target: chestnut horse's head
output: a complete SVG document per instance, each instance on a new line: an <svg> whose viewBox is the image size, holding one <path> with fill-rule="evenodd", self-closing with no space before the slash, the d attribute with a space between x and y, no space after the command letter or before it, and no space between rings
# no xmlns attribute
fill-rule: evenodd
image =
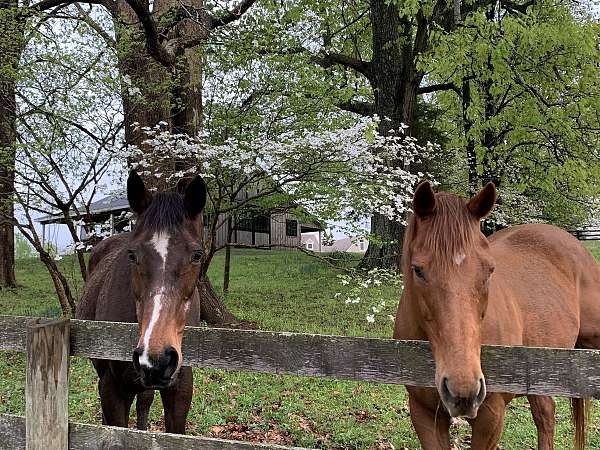
<svg viewBox="0 0 600 450"><path fill-rule="evenodd" d="M446 193L435 194L427 181L417 186L413 201L413 214L407 227L404 245L403 268L408 298L414 304L420 327L427 336L431 344L436 366L435 380L440 397L451 416L474 418L486 395L485 382L480 363L481 328L488 304L488 291L494 267L494 263L486 237L480 232L480 220L490 213L496 201L496 188L491 182L467 202L457 196Z"/></svg>
<svg viewBox="0 0 600 450"><path fill-rule="evenodd" d="M137 318L139 326L139 342L133 354L133 362L143 385L149 388L165 388L174 383L182 363L181 343L191 298L195 291L196 284L203 258L203 247L200 214L206 202L206 187L202 178L196 177L179 193L165 192L152 195L146 188L142 180L136 172L131 171L127 184L127 195L132 210L139 215L127 250L131 273L132 289L135 297Z"/></svg>

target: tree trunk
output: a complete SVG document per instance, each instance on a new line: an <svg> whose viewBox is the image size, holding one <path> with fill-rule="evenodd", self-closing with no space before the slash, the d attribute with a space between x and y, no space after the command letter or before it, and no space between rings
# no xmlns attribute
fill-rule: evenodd
<svg viewBox="0 0 600 450"><path fill-rule="evenodd" d="M10 0L0 4L0 27L3 31L0 37L0 53L2 57L0 64L0 215L2 219L0 223L0 287L16 287L14 245L14 228L12 221L14 214L13 198L14 190L14 170L15 158L17 105L16 104L16 75L23 47L24 34L23 25L16 15L18 4L16 0Z"/></svg>
<svg viewBox="0 0 600 450"><path fill-rule="evenodd" d="M373 56L371 64L371 83L375 99L375 112L382 119L378 130L380 134L385 135L392 129L398 130L402 123L410 127L405 131L409 133L417 102L417 91L422 77L416 69L414 60L412 32L413 26L409 20L400 17L397 5L383 0L371 0L371 17L373 40ZM370 242L367 250L359 266L366 270L376 267L382 268L399 269L404 231L404 225L377 213L371 218L371 231L382 243ZM395 161L394 164L403 165L405 161Z"/></svg>
<svg viewBox="0 0 600 450"><path fill-rule="evenodd" d="M239 322L233 314L229 311L215 291L206 274L200 276L200 278L197 284L201 300L201 319L205 321L210 325L216 325L220 326L231 325L235 325Z"/></svg>
<svg viewBox="0 0 600 450"><path fill-rule="evenodd" d="M231 246L227 245L225 249L224 273L223 286L223 295L226 296L229 290L230 273L231 259ZM233 228L232 222L232 217L230 214L227 221L227 233L228 239L227 243L230 245Z"/></svg>
<svg viewBox="0 0 600 450"><path fill-rule="evenodd" d="M466 143L466 149L468 173L468 193L470 197L476 194L479 186L479 177L477 171L477 163L476 144L474 138L470 133L473 125L472 121L468 118L468 112L471 102L471 83L468 79L463 79L462 90L462 120Z"/></svg>
<svg viewBox="0 0 600 450"><path fill-rule="evenodd" d="M35 246L40 255L41 260L45 264L50 275L64 316L75 316L76 304L70 289L68 282L61 272L51 256L39 246Z"/></svg>
<svg viewBox="0 0 600 450"><path fill-rule="evenodd" d="M84 249L75 249L75 253L77 257L81 275L84 282L87 280L87 269L84 254ZM75 226L73 224L69 211L63 211L63 216L65 217L68 229L74 242L77 242L79 239Z"/></svg>
<svg viewBox="0 0 600 450"><path fill-rule="evenodd" d="M125 23L138 23L136 15L124 1L120 0L113 14L116 23L119 23L117 38L119 49L119 66L122 73L130 78L133 85L141 91L141 96L131 95L128 86L123 86L123 90L126 142L143 148L142 142L145 138L142 132L134 130L133 124L137 123L141 126L153 127L159 122L165 122L169 130L175 133L183 133L196 137L200 131L202 112L202 90L201 81L202 59L200 47L186 49L183 55L179 57L175 65L169 70L155 61L146 51L142 32L138 26L124 26L118 18L123 18ZM202 319L211 325L221 325L237 323L236 319L216 293L204 271L197 282L202 304ZM161 166L160 172L166 175L195 166L199 162L192 160L176 160L168 167ZM176 3L172 0L156 0L154 4L153 15L158 17ZM162 180L148 180L151 187L163 190L174 188ZM192 0L190 6L199 11L203 5L202 0Z"/></svg>
<svg viewBox="0 0 600 450"><path fill-rule="evenodd" d="M123 101L125 140L127 144L134 145L143 150L148 150L143 143L148 137L141 128L146 127L153 128L160 122L166 123L167 131L172 131L171 110L171 75L166 68L154 60L146 51L144 35L139 23L138 17L125 0L118 0L111 12L115 23L118 52L118 64L122 79L121 92ZM152 178L144 180L150 189L165 190L169 188L162 179ZM154 10L158 16L166 6L164 0L154 3ZM168 166L157 170L167 175L174 172L174 167ZM160 163L153 161L152 154L148 154L148 158L155 166Z"/></svg>

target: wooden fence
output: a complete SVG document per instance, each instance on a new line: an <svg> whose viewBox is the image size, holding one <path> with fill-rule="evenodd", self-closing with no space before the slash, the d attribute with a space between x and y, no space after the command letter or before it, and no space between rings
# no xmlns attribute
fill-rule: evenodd
<svg viewBox="0 0 600 450"><path fill-rule="evenodd" d="M177 450L198 449L231 450L258 449L292 449L288 447L247 443L201 437L182 436L68 422L68 356L75 356L129 361L138 340L136 324L85 321L61 319L56 321L0 316L0 351L27 352L26 417L0 415L0 449L54 450L79 449ZM325 377L350 380L422 386L433 386L435 369L428 342L239 330L187 327L184 336L184 364L196 367L254 371L262 373ZM483 346L482 351L482 365L489 391L559 396L600 398L600 351L584 350L493 346Z"/></svg>
<svg viewBox="0 0 600 450"><path fill-rule="evenodd" d="M574 230L568 231L573 235L579 240L600 240L600 228L587 228L585 229Z"/></svg>

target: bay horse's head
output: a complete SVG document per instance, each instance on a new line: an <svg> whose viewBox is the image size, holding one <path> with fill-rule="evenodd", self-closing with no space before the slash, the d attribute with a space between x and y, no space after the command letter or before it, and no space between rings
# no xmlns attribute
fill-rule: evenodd
<svg viewBox="0 0 600 450"><path fill-rule="evenodd" d="M131 171L127 183L127 195L132 210L139 215L127 250L131 273L132 290L135 298L139 333L138 345L133 354L133 364L140 376L141 383L147 388L165 388L174 383L182 363L181 342L191 298L194 292L203 256L203 247L200 214L206 203L206 187L202 178L196 177L185 187L181 189L182 193L168 192L150 194L137 172Z"/></svg>
<svg viewBox="0 0 600 450"><path fill-rule="evenodd" d="M413 200L413 213L406 231L403 253L403 268L408 299L415 309L418 325L427 336L431 344L436 367L435 381L440 397L451 416L474 418L486 395L485 382L480 363L481 325L486 313L490 280L495 267L487 239L480 230L480 220L490 213L496 201L496 188L491 182L467 202L455 195L447 193L434 194L430 184L425 181L417 187Z"/></svg>

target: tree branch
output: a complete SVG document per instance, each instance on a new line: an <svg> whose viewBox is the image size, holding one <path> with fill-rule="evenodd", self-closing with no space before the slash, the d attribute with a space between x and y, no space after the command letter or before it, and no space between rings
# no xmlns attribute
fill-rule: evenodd
<svg viewBox="0 0 600 450"><path fill-rule="evenodd" d="M86 11L81 7L80 3L75 3L75 6L79 13L79 16L83 22L84 22L100 35L104 40L108 46L114 49L118 46L115 39L95 21L92 18L87 11Z"/></svg>
<svg viewBox="0 0 600 450"><path fill-rule="evenodd" d="M375 111L375 106L373 103L355 100L350 100L345 102L339 103L337 106L341 109L366 117L374 115Z"/></svg>
<svg viewBox="0 0 600 450"><path fill-rule="evenodd" d="M242 0L238 6L228 13L221 17L210 16L210 29L215 29L222 26L226 25L237 20L254 4L256 0Z"/></svg>
<svg viewBox="0 0 600 450"><path fill-rule="evenodd" d="M522 4L507 0L501 0L500 5L505 9L510 12L518 12L522 14L526 14L528 7L534 5L536 0L530 0Z"/></svg>
<svg viewBox="0 0 600 450"><path fill-rule="evenodd" d="M41 1L31 6L30 9L40 11L45 11L56 7L73 4L78 2L75 0L41 0ZM110 0L86 0L81 3L103 5L105 6L110 3Z"/></svg>
<svg viewBox="0 0 600 450"><path fill-rule="evenodd" d="M316 56L311 59L323 68L328 68L334 65L340 65L344 67L349 68L363 75L369 80L371 77L371 63L346 55L338 53L331 53L321 52L321 57Z"/></svg>
<svg viewBox="0 0 600 450"><path fill-rule="evenodd" d="M175 62L175 52L167 50L161 43L160 36L155 22L152 17L147 5L140 0L126 0L129 5L133 10L135 12L143 27L146 40L146 48L149 54L158 62L168 68L172 67Z"/></svg>
<svg viewBox="0 0 600 450"><path fill-rule="evenodd" d="M453 90L457 93L461 93L457 85L451 81L447 83L433 84L434 85L425 86L418 88L417 93L419 95L436 92L441 91Z"/></svg>

